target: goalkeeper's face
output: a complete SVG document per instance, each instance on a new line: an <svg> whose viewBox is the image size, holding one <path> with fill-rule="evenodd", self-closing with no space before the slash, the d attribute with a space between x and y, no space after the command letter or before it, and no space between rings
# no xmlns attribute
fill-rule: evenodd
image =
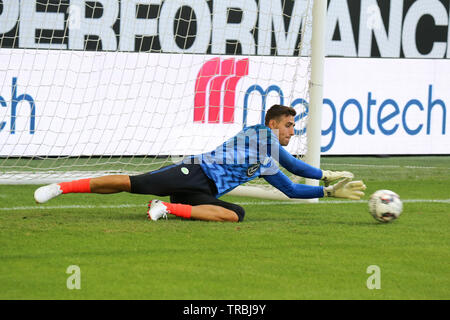
<svg viewBox="0 0 450 320"><path fill-rule="evenodd" d="M280 116L279 118L275 120L275 119L270 121L269 126L277 135L280 143L283 147L288 145L291 138L294 134L294 116Z"/></svg>

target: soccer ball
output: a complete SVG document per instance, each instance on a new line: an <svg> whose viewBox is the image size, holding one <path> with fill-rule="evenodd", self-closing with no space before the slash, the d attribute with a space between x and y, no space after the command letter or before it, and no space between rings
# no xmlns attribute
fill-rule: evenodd
<svg viewBox="0 0 450 320"><path fill-rule="evenodd" d="M399 195L392 191L388 190L379 190L374 193L371 196L368 203L369 207L369 211L372 216L377 220L381 222L388 222L397 219L400 215L403 209L403 204L400 199Z"/></svg>

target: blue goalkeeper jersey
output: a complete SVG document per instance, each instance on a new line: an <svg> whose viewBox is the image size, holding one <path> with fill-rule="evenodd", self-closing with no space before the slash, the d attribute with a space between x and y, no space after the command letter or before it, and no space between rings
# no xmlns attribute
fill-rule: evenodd
<svg viewBox="0 0 450 320"><path fill-rule="evenodd" d="M212 151L188 158L199 164L205 173L215 184L218 192L216 196L219 197L240 185L259 177L263 177L271 184L291 198L314 198L323 196L323 188L292 183L290 179L280 171L277 162L291 172L306 178L318 179L322 178L322 171L305 163L289 154L279 143L278 137L273 133L271 129L263 125L255 125L244 129Z"/></svg>

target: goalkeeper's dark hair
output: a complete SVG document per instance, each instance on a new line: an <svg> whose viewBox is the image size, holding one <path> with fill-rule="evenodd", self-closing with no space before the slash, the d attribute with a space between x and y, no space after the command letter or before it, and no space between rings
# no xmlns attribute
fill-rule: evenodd
<svg viewBox="0 0 450 320"><path fill-rule="evenodd" d="M274 119L278 121L281 116L295 116L296 112L294 108L286 106L280 105L273 105L267 112L265 116L265 124L267 127L270 121L270 120Z"/></svg>

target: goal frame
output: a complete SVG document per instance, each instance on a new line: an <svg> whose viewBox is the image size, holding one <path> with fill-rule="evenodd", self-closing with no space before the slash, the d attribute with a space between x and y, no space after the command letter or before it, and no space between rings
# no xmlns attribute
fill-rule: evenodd
<svg viewBox="0 0 450 320"><path fill-rule="evenodd" d="M307 130L307 151L303 160L307 163L315 167L320 168L321 151L321 133L322 115L323 97L324 77L325 43L326 18L327 14L327 0L313 0L313 6L312 15L313 19L312 28L311 57L311 76L309 85L310 95ZM262 188L251 186L240 186L229 193L231 195L244 196L274 200L286 200L306 202L318 202L318 199L306 199L308 200L291 199L276 189L272 190L265 190ZM305 179L306 185L318 186L320 181L312 179Z"/></svg>
<svg viewBox="0 0 450 320"><path fill-rule="evenodd" d="M312 17L311 12L307 14L312 18L312 27L308 35L309 39L305 42L307 47L310 63L310 79L308 85L309 96L307 122L306 149L303 160L313 166L320 167L321 128L322 116L323 84L325 35L327 3L325 0L312 0ZM39 184L71 180L80 178L90 177L111 173L111 171L105 172L100 171L96 172L89 171L71 172L65 175L65 172L53 171L51 169L42 176L36 174L36 178L28 179L20 179L21 173L33 176L35 173L31 171L24 172L20 171L15 172L11 171L0 176L0 184ZM235 189L231 194L269 199L286 200L286 196L277 190L265 190L261 188L253 186L242 186ZM305 184L314 185L318 185L319 181L307 179ZM20 97L23 101L27 95L22 91L12 95L15 96L21 93ZM32 113L34 110L33 104L30 102ZM32 130L31 121L34 117L30 121L30 135ZM299 55L302 56L302 50L299 50ZM13 88L17 88L15 84L13 82ZM83 53L83 55L88 55L88 53ZM38 154L35 158L39 158Z"/></svg>

